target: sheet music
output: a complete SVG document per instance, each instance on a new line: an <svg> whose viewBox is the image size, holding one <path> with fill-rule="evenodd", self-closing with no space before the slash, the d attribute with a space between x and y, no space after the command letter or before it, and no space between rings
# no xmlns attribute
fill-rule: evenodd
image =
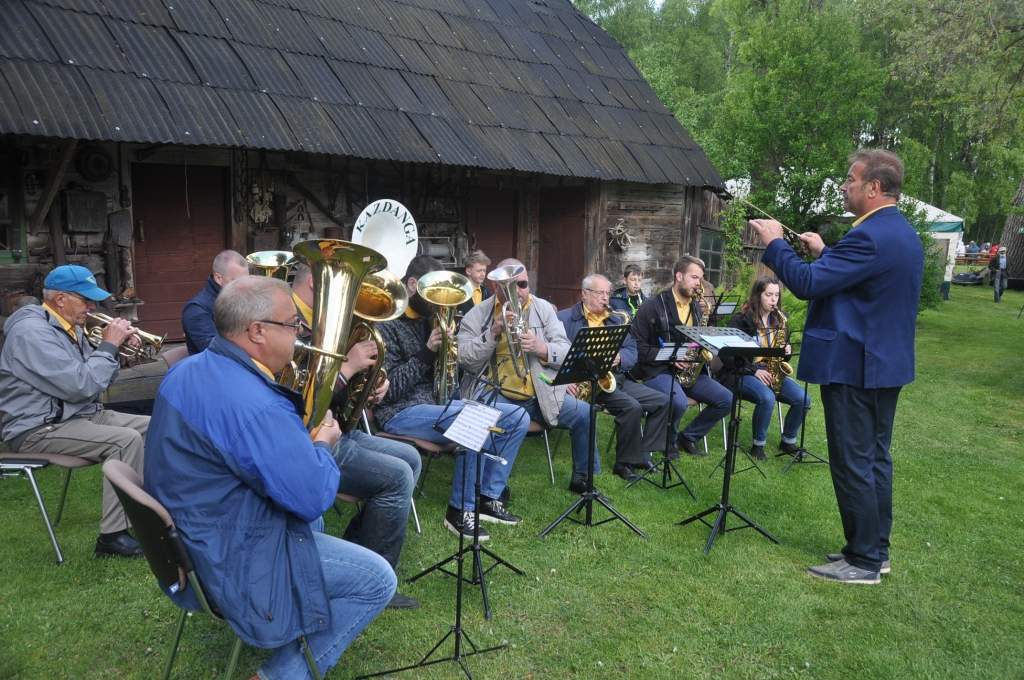
<svg viewBox="0 0 1024 680"><path fill-rule="evenodd" d="M473 451L481 451L485 444L491 428L496 425L502 412L476 401L466 401L462 410L443 434L444 437Z"/></svg>
<svg viewBox="0 0 1024 680"><path fill-rule="evenodd" d="M719 350L725 347L736 347L755 348L759 347L756 341L749 340L745 340L739 337L731 335L720 335L718 336L705 336L704 340Z"/></svg>
<svg viewBox="0 0 1024 680"><path fill-rule="evenodd" d="M675 353L678 346L677 344L669 344L659 349L655 357L655 361L668 361ZM697 343L678 343L683 346L684 350L678 353L681 357L685 352L685 348L695 346Z"/></svg>

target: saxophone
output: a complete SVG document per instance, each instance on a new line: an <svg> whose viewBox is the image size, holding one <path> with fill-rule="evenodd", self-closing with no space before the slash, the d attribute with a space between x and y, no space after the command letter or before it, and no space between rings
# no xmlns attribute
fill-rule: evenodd
<svg viewBox="0 0 1024 680"><path fill-rule="evenodd" d="M617 389L617 381L613 373L609 371L597 381L597 385L602 392L611 393ZM591 383L587 381L576 383L577 390L575 398L581 401L587 402L591 402ZM631 320L629 314L623 311L614 310L606 306L609 316L620 315L623 319L622 325L629 324Z"/></svg>
<svg viewBox="0 0 1024 680"><path fill-rule="evenodd" d="M675 377L677 381L684 390L693 387L705 365L713 359L712 353L696 343L692 343L680 360L685 363L683 368L675 370ZM701 282L694 292L691 300L695 297L698 305L699 313L694 325L699 327L710 312L710 306L704 298L704 290Z"/></svg>
<svg viewBox="0 0 1024 680"><path fill-rule="evenodd" d="M770 373L771 387L776 394L780 393L784 379L793 374L793 367L782 357L765 357L766 370ZM768 346L776 349L785 347L787 338L787 331L788 319L782 311L776 308L772 311L777 317L778 322L775 328L775 333L771 337L771 341Z"/></svg>

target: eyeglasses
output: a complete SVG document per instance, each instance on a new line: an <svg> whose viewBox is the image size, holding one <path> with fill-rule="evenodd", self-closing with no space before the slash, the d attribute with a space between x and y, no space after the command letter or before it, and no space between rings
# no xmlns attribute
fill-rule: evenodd
<svg viewBox="0 0 1024 680"><path fill-rule="evenodd" d="M582 290L584 290L598 297L602 297L606 298L611 296L609 291L598 291L593 289L585 288Z"/></svg>
<svg viewBox="0 0 1024 680"><path fill-rule="evenodd" d="M516 281L516 283L517 287L521 289L525 289L529 288L529 281L525 280L518 280L520 281Z"/></svg>
<svg viewBox="0 0 1024 680"><path fill-rule="evenodd" d="M262 319L258 322L290 328L297 332L301 329L302 325L298 316L292 318L291 322L284 322L267 319Z"/></svg>

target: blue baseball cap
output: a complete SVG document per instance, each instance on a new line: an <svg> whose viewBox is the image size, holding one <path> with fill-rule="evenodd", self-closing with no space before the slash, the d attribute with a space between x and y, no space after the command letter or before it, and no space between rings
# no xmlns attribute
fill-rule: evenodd
<svg viewBox="0 0 1024 680"><path fill-rule="evenodd" d="M77 265L62 265L53 269L46 277L44 281L44 288L49 290L76 293L87 299L97 302L102 301L110 297L110 293L98 287L95 277L87 268Z"/></svg>

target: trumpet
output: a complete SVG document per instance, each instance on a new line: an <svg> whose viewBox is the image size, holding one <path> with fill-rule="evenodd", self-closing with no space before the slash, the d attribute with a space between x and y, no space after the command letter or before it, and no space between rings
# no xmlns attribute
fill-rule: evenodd
<svg viewBox="0 0 1024 680"><path fill-rule="evenodd" d="M142 344L138 346L132 345L126 340L118 349L118 356L131 360L136 360L159 352L166 336L158 336L135 328L135 335L140 339ZM103 330L115 318L100 312L91 312L87 314L86 331L87 340L94 348L99 346L103 341Z"/></svg>
<svg viewBox="0 0 1024 680"><path fill-rule="evenodd" d="M470 280L464 275L443 270L438 270L425 274L417 280L418 294L436 307L435 326L441 329L441 343L438 349L434 372L434 396L437 404L446 402L457 384L458 376L458 344L455 337L457 331L455 318L456 308L472 297L473 286Z"/></svg>
<svg viewBox="0 0 1024 680"><path fill-rule="evenodd" d="M527 321L524 317L522 305L517 293L515 278L526 271L522 265L508 265L495 269L487 274L487 278L500 286L504 292L506 300L502 306L501 318L506 324L505 336L509 351L512 365L517 377L521 379L529 375L529 366L526 355L522 347L521 335L528 330ZM508 320L510 314L512 318Z"/></svg>

